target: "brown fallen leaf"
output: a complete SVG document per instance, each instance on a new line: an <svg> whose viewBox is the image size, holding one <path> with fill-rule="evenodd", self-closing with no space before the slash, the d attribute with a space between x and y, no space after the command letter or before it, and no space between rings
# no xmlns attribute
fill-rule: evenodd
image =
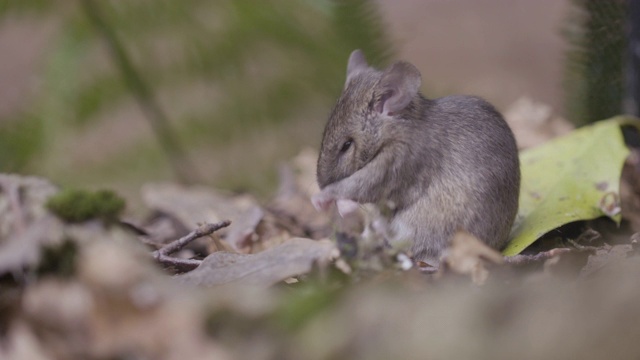
<svg viewBox="0 0 640 360"><path fill-rule="evenodd" d="M484 284L488 277L489 273L486 267L486 263L501 264L504 262L503 257L500 253L486 245L473 235L465 231L458 231L452 239L451 245L445 254L443 261L444 268L459 274L471 276L473 282L478 285Z"/></svg>
<svg viewBox="0 0 640 360"><path fill-rule="evenodd" d="M628 257L633 250L633 248L631 244L616 245L612 246L605 244L605 245L595 250L595 254L589 255L587 263L581 270L579 275L581 278L588 277L594 274L607 266L620 262Z"/></svg>
<svg viewBox="0 0 640 360"><path fill-rule="evenodd" d="M230 245L235 250L246 248L250 248L254 239L258 226L265 216L263 209L258 206L254 206L241 213L234 222L225 239L226 243Z"/></svg>
<svg viewBox="0 0 640 360"><path fill-rule="evenodd" d="M256 254L240 254L224 252L216 252L205 258L200 266L191 272L176 276L180 281L196 285L213 286L233 283L244 285L253 285L261 287L267 287L291 277L307 273L311 270L314 263L326 263L337 255L337 249L331 241L325 240L314 240L302 238L292 238L283 243Z"/></svg>

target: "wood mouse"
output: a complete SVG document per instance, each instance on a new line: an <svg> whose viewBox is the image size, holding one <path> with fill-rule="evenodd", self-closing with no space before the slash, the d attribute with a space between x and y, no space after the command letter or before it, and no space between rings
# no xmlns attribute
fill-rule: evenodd
<svg viewBox="0 0 640 360"><path fill-rule="evenodd" d="M346 83L325 127L317 167L317 180L321 191L311 198L316 208L325 210L337 201L347 208L350 201L361 203L391 204L389 243L409 241L413 259L436 264L457 230L466 230L491 247L499 250L506 245L518 207L520 180L519 158L513 133L499 112L489 103L478 97L458 95L429 100L420 93L421 75L417 68L408 62L396 62L382 71L369 67L361 50L354 50L348 61Z"/></svg>

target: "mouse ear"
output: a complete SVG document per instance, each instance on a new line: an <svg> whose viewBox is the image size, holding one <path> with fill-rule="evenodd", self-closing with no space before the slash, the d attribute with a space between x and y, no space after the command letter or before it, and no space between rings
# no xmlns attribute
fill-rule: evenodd
<svg viewBox="0 0 640 360"><path fill-rule="evenodd" d="M375 110L382 114L390 116L396 114L405 108L417 94L421 85L421 75L417 68L409 63L401 61L393 64L385 70L379 83L378 95L379 99L374 106Z"/></svg>
<svg viewBox="0 0 640 360"><path fill-rule="evenodd" d="M362 51L358 49L352 52L350 56L348 61L347 72L347 77L346 82L348 83L351 78L356 74L368 68L368 64Z"/></svg>

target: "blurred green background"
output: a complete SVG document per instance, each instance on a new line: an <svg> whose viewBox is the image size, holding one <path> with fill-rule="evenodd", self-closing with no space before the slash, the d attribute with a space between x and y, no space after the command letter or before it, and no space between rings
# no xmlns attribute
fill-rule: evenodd
<svg viewBox="0 0 640 360"><path fill-rule="evenodd" d="M61 185L114 189L129 197L136 196L142 183L162 180L194 182L269 197L276 184L276 165L306 147L318 148L325 120L343 85L347 57L353 49L363 48L371 64L382 66L399 57L415 63L423 74L423 91L432 97L461 92L483 96L503 110L522 95L550 104L557 111L579 124L621 112L625 1L604 2L606 12L596 1L570 0L378 0L256 0L156 0L108 1L0 0L0 171L46 176ZM587 82L595 72L603 75L613 90L603 89L602 80ZM593 93L608 94L604 102L594 107ZM607 30L593 42L590 27ZM605 44L601 52L593 43Z"/></svg>

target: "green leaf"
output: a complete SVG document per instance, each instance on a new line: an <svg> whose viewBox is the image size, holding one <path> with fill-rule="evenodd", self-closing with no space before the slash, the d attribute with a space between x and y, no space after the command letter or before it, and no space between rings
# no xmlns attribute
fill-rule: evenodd
<svg viewBox="0 0 640 360"><path fill-rule="evenodd" d="M567 223L582 220L589 220L606 215L617 223L621 221L619 194L619 186L622 167L629 151L624 142L620 126L625 125L638 126L637 121L627 117L616 117L577 130L566 136L551 141L539 147L524 151L520 155L522 178L519 213L512 234L512 240L503 252L506 256L516 255L546 233Z"/></svg>

